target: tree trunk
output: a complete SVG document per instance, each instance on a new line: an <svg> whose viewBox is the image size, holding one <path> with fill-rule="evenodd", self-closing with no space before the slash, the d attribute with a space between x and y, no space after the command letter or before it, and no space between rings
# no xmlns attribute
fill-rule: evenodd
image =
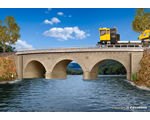
<svg viewBox="0 0 150 120"><path fill-rule="evenodd" d="M3 41L3 47L2 45L3 51L4 54L6 49L5 47L5 43Z"/></svg>
<svg viewBox="0 0 150 120"><path fill-rule="evenodd" d="M1 48L3 48L3 53L5 53L5 46Z"/></svg>

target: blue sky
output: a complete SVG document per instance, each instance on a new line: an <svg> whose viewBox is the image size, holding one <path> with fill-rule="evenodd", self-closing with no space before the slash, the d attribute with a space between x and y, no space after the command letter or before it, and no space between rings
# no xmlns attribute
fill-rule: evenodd
<svg viewBox="0 0 150 120"><path fill-rule="evenodd" d="M79 45L95 45L100 41L99 34L99 28L101 27L105 27L109 28L118 27L118 32L120 36L121 41L125 41L130 40L130 41L137 40L137 39L140 34L136 34L136 33L132 31L132 27L131 24L134 19L135 8L0 8L0 20L4 20L6 16L10 15L14 15L15 16L16 22L21 29L20 32L21 36L15 46L17 48L22 47L20 48L27 47L35 47L56 46Z"/></svg>

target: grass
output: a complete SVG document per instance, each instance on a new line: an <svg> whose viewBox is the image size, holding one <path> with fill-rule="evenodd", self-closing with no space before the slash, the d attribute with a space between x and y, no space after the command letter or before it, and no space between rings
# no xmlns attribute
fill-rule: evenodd
<svg viewBox="0 0 150 120"><path fill-rule="evenodd" d="M137 72L136 74L132 74L132 80L135 82L137 79Z"/></svg>
<svg viewBox="0 0 150 120"><path fill-rule="evenodd" d="M13 74L9 73L8 73L4 76L3 74L1 78L0 76L0 82L3 81L9 81L14 80L18 78L16 74L13 75L13 80L11 76Z"/></svg>

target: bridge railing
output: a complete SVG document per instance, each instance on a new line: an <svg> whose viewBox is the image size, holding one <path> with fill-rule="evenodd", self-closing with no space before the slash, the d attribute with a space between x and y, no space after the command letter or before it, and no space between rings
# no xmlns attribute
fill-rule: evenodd
<svg viewBox="0 0 150 120"><path fill-rule="evenodd" d="M112 48L110 49L115 48L116 49L117 48L121 49L121 48L125 49L132 48L136 48L140 49L138 48L144 49L140 46L133 45L129 44L131 45L127 45L121 44L123 45L119 44L121 45L80 45L66 46L53 46L41 47L27 48L23 48L17 49L16 48L17 52L28 51L43 50L54 50L63 49L61 50L66 49L98 49L96 48L103 49L107 49Z"/></svg>
<svg viewBox="0 0 150 120"><path fill-rule="evenodd" d="M73 46L53 46L41 47L27 48L20 48L15 50L20 51L34 50L40 50L51 49L55 50L56 49L63 49L68 48L66 49L71 48L90 48L99 47L95 45L73 45L75 46L71 45Z"/></svg>

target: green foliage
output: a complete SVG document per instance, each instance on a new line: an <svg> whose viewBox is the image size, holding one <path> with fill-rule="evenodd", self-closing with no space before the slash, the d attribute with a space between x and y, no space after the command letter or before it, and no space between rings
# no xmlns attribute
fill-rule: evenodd
<svg viewBox="0 0 150 120"><path fill-rule="evenodd" d="M67 69L66 71L67 75L82 75L83 73L83 71L79 71L77 72L71 69Z"/></svg>
<svg viewBox="0 0 150 120"><path fill-rule="evenodd" d="M4 76L2 74L2 80L4 80Z"/></svg>
<svg viewBox="0 0 150 120"><path fill-rule="evenodd" d="M132 80L135 82L137 79L137 72L136 74L132 74Z"/></svg>
<svg viewBox="0 0 150 120"><path fill-rule="evenodd" d="M15 47L10 46L6 45L5 44L5 48L8 48L4 51L7 52L14 52L15 51ZM2 43L0 43L0 52L3 52L3 48L1 47L2 45Z"/></svg>
<svg viewBox="0 0 150 120"><path fill-rule="evenodd" d="M5 77L5 80L7 80L8 76L7 78L7 74Z"/></svg>
<svg viewBox="0 0 150 120"><path fill-rule="evenodd" d="M15 20L14 16L5 16L7 17L3 20L5 21L0 20L0 44L1 42L0 46L2 47L4 53L10 45L11 44L16 44L14 43L18 41L16 40L22 36L19 34L20 28L17 24L16 22L15 24ZM7 45L5 44L8 43L9 45Z"/></svg>
<svg viewBox="0 0 150 120"><path fill-rule="evenodd" d="M135 31L137 33L141 33L147 29L150 29L150 14L149 9L142 8L138 8L136 11L135 15L134 20L132 23L132 27L133 31Z"/></svg>
<svg viewBox="0 0 150 120"><path fill-rule="evenodd" d="M16 75L14 73L14 79L16 79Z"/></svg>
<svg viewBox="0 0 150 120"><path fill-rule="evenodd" d="M104 61L99 67L98 70L98 74L101 75L125 75L126 74L126 70L122 64L114 60L106 60L108 61Z"/></svg>

